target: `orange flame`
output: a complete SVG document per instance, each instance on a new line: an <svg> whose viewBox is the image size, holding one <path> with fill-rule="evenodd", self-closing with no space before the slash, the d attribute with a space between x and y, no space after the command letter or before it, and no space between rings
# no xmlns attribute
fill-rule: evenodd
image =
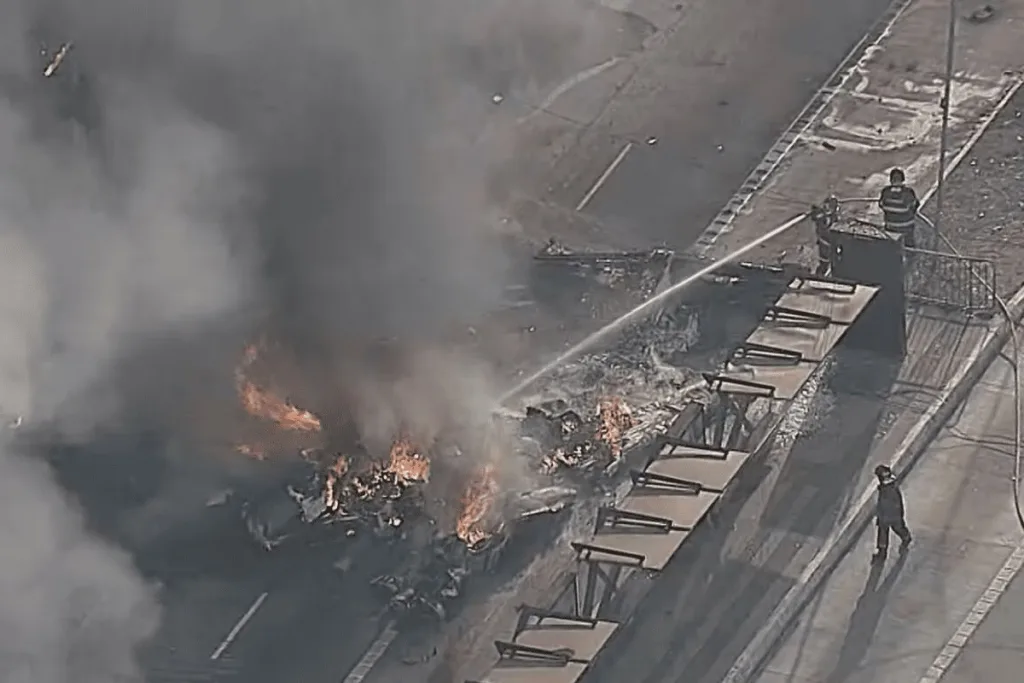
<svg viewBox="0 0 1024 683"><path fill-rule="evenodd" d="M272 421L284 429L292 431L317 432L322 429L321 422L313 413L297 408L271 391L262 389L246 377L245 370L255 362L259 355L259 348L255 345L249 345L245 349L241 365L236 371L236 386L243 408L252 416Z"/></svg>
<svg viewBox="0 0 1024 683"><path fill-rule="evenodd" d="M597 437L609 446L612 457L616 459L622 455L624 434L636 424L632 412L627 404L621 398L607 397L600 400L598 408L598 416L599 424L597 432Z"/></svg>
<svg viewBox="0 0 1024 683"><path fill-rule="evenodd" d="M430 472L430 461L419 453L407 439L399 438L391 445L389 462L386 470L396 475L398 479L405 483L424 482L428 480Z"/></svg>
<svg viewBox="0 0 1024 683"><path fill-rule="evenodd" d="M469 485L462 499L463 508L456 523L456 535L465 543L470 546L475 546L485 540L492 534L484 528L485 521L493 506L497 497L498 486L494 476L494 465L487 465Z"/></svg>
<svg viewBox="0 0 1024 683"><path fill-rule="evenodd" d="M332 511L336 511L340 508L341 502L339 495L339 483L342 477L347 473L349 466L348 459L343 455L339 455L332 464L328 470L324 486L324 503L328 510Z"/></svg>

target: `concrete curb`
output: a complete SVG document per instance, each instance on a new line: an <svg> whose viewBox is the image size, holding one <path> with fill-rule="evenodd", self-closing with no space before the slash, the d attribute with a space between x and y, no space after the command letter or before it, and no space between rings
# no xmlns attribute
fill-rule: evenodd
<svg viewBox="0 0 1024 683"><path fill-rule="evenodd" d="M873 516L874 488L870 486L858 499L852 511L837 531L827 538L824 545L772 613L767 622L752 639L723 679L723 683L747 683L774 651L784 633L858 539ZM939 396L896 449L891 463L901 479L924 452L1010 339L1011 324L1006 321L989 331L975 349L971 359L961 367ZM948 178L970 153L974 146L1024 84L1020 74L963 145L948 162L943 178ZM1021 286L1007 304L1013 325L1019 323L1024 315L1024 286ZM933 184L922 197L922 206L934 195L936 188Z"/></svg>
<svg viewBox="0 0 1024 683"><path fill-rule="evenodd" d="M724 678L722 683L747 683L773 652L783 634L862 534L873 517L874 488L870 487L858 498L852 513L848 515L840 528L826 540L824 545L774 611L769 621L756 635ZM896 449L891 464L901 479L911 469L996 358L1010 338L1011 325L1004 322L990 330L976 347L971 360L964 364L931 406L914 426ZM1024 286L1007 302L1014 323L1018 323L1024 315Z"/></svg>
<svg viewBox="0 0 1024 683"><path fill-rule="evenodd" d="M1010 584L1024 567L1024 545L1018 545L991 582L986 590L975 604L971 611L922 677L918 683L938 683L952 667L958 658L968 646L971 638L1007 591Z"/></svg>

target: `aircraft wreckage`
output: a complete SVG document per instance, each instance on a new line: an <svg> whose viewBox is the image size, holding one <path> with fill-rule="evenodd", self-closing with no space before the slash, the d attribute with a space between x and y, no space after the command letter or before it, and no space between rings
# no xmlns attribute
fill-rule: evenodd
<svg viewBox="0 0 1024 683"><path fill-rule="evenodd" d="M504 486L497 466L463 452L458 445L437 439L429 450L417 448L408 437L396 438L385 458L375 458L358 444L341 455L320 447L304 448L288 460L284 482L254 495L234 494L216 502L237 504L248 535L266 551L281 552L288 546L314 544L369 534L379 542L407 545L407 565L373 580L373 585L389 594L389 605L399 613L427 614L444 619L448 603L461 594L464 581L470 575L493 568L517 528L529 519L565 511L583 491L594 492L615 470L634 420L628 405L620 399L604 397L587 413L571 409L564 400L551 400L527 407L524 412L494 416L494 431L504 448L484 444L482 449L525 464L532 488ZM315 433L322 429L319 418L248 379L247 368L257 360L259 349L250 347L236 375L238 394L245 412L272 422L284 431ZM236 445L236 451L259 459L282 460L281 456L269 456L260 445ZM430 485L435 475L447 484Z"/></svg>
<svg viewBox="0 0 1024 683"><path fill-rule="evenodd" d="M248 535L268 552L287 552L287 546L338 542L353 536L399 547L403 563L372 581L397 613L444 618L472 575L493 570L512 538L527 537L531 521L567 511L577 501L598 499L615 487L626 452L653 436L652 426L674 415L665 406L701 385L696 373L663 362L687 336L676 329L687 322L666 317L668 328L655 330L652 340L625 334L622 345L571 364L551 377L558 390L542 387L536 397L519 399L516 406L493 417L494 444L486 436L468 444L453 436L436 437L425 447L402 433L394 439L387 453L373 454L355 439L341 451L323 446L292 448L300 457L267 454L260 444L235 445L235 450L262 460L289 463L286 482L254 496L236 496ZM262 349L255 346L248 348L236 373L238 395L246 413L283 431L308 437L323 430L318 417L249 378ZM515 462L516 481L509 483L504 467ZM589 268L609 269L603 262Z"/></svg>

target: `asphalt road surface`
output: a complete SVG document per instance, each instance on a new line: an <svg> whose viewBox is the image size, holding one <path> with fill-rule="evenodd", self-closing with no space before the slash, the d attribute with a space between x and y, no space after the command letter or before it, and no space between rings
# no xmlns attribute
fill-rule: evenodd
<svg viewBox="0 0 1024 683"><path fill-rule="evenodd" d="M572 133L577 144L569 145L545 175L551 190L533 194L532 199L588 214L623 243L689 246L843 57L888 5L888 0L697 0L678 4L678 22L661 22L663 31L647 40L645 50L627 56L629 72L612 98L591 103ZM235 542L213 538L200 551L183 546L176 553L193 558L195 567L166 573L164 629L144 658L151 683L215 681L338 683L373 639L378 605L366 588L381 558L355 553L352 567L346 575L330 566L344 553L335 547L304 556L255 557ZM606 0L605 4L643 18L656 3ZM571 92L549 105L552 111L568 104ZM660 17L676 3L661 3Z"/></svg>
<svg viewBox="0 0 1024 683"><path fill-rule="evenodd" d="M614 243L663 243L680 250L689 247L733 194L778 137L891 2L883 0L850 3L837 0L694 0L676 5L682 9L676 22L647 42L647 49L631 58L631 72L606 76L619 79L613 99L594 98L588 105L566 106L581 123L578 142L558 160L544 200L593 216ZM605 0L642 16L654 2Z"/></svg>
<svg viewBox="0 0 1024 683"><path fill-rule="evenodd" d="M378 632L378 618L382 605L368 584L374 576L396 561L378 548L372 552L356 541L298 549L279 554L263 554L242 546L227 528L217 545L191 549L192 558L180 561L176 572L167 561L160 572L168 578L163 597L165 610L161 634L142 654L150 683L182 683L236 680L276 682L299 680L311 683L338 683L340 673L351 668ZM207 561L205 569L199 566L203 556Z"/></svg>

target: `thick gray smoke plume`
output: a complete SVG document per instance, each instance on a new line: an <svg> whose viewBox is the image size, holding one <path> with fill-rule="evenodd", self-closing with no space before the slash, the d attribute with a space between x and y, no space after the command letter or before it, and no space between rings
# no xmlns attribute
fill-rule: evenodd
<svg viewBox="0 0 1024 683"><path fill-rule="evenodd" d="M330 382L355 371L354 386L373 399L363 403L353 388L346 407L374 437L405 420L445 420L443 401L480 406L482 370L460 378L460 363L436 348L404 365L428 369L406 384L414 395L387 414L397 390L361 357L368 340L398 337L407 349L473 320L496 303L509 265L492 232L491 173L506 149L480 144L491 93L529 86L586 38L574 2L447 0L315 0L238 2L223 0L0 0L0 411L82 441L102 429L130 429L140 415L186 431L232 397L231 368L241 345L259 328L284 341ZM15 450L4 438L0 459L0 677L2 683L95 683L134 679L133 648L155 628L156 602L127 559L93 536L40 462ZM99 106L77 124L62 120L69 105L58 82L79 68L88 75ZM55 79L43 79L40 40L52 51L69 39L75 43Z"/></svg>
<svg viewBox="0 0 1024 683"><path fill-rule="evenodd" d="M268 279L261 294L293 337L327 353L345 342L371 335L394 336L465 322L493 306L501 290L505 261L493 241L487 180L497 153L478 144L492 93L511 85L512 74L536 71L530 61L548 61L570 45L565 29L569 3L450 0L400 0L384 3L314 1L294 3L205 1L140 4L126 0L98 0L72 4L72 24L103 75L122 74L135 92L155 90L143 100L168 99L223 136L239 166L246 194L239 218L257 229L254 243Z"/></svg>

